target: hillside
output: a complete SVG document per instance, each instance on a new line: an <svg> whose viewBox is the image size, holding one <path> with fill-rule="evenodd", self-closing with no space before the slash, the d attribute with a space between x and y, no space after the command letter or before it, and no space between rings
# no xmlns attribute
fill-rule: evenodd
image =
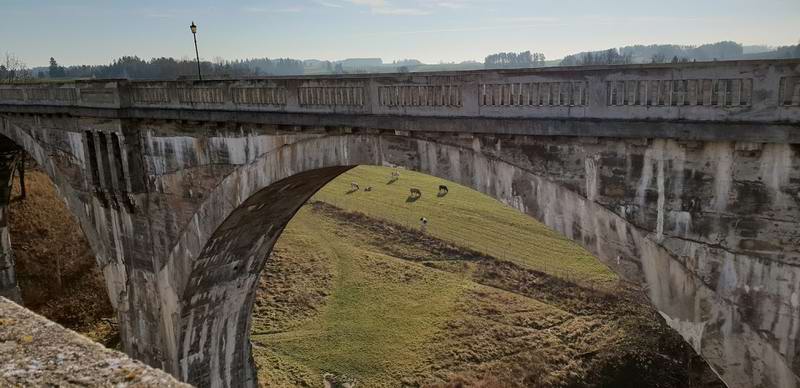
<svg viewBox="0 0 800 388"><path fill-rule="evenodd" d="M430 176L410 171L402 171L400 179L389 185L391 170L387 168L359 167L334 180L322 189L312 200L325 202L347 211L357 211L374 218L416 229L419 225L419 217L428 218L427 234L461 247L471 249L561 278L599 286L616 283L616 276L587 251L527 216L491 198L466 187ZM363 187L372 185L375 191L347 194L353 181L359 183ZM409 202L409 187L420 188L423 194L419 200ZM450 190L447 195L440 197L437 192L439 184L446 184Z"/></svg>
<svg viewBox="0 0 800 388"><path fill-rule="evenodd" d="M403 171L400 179L389 185L390 169L360 166L330 183L303 207L284 232L264 273L254 314L252 337L261 383L266 386L322 386L326 373L331 381L355 382L358 386L557 386L672 387L703 386L711 372L644 301L644 297L636 288L623 284L586 251L518 212L474 191L448 182L449 193L441 198L434 193L441 181L429 176ZM415 202L407 200L409 187L421 188L423 196ZM418 219L423 216L430 220L426 234L419 231ZM358 182L362 191L350 192L350 181Z"/></svg>

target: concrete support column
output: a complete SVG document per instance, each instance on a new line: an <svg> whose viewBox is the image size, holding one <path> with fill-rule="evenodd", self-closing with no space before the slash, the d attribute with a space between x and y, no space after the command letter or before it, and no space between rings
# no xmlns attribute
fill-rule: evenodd
<svg viewBox="0 0 800 388"><path fill-rule="evenodd" d="M8 206L10 198L14 172L18 163L21 153L13 144L0 144L0 295L21 304L21 294L16 282L15 263L8 227Z"/></svg>

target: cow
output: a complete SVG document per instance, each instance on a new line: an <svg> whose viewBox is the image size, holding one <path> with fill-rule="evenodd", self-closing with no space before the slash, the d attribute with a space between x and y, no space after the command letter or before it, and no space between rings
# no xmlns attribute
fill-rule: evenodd
<svg viewBox="0 0 800 388"><path fill-rule="evenodd" d="M400 175L399 171L394 170L394 171L391 172L390 181L389 179L388 184L391 184L395 182L399 179Z"/></svg>

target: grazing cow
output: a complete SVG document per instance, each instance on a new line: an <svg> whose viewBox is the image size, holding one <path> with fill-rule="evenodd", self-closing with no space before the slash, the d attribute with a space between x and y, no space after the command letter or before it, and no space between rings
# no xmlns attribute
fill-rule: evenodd
<svg viewBox="0 0 800 388"><path fill-rule="evenodd" d="M359 184L358 186L357 182L351 182L351 191L358 191L359 189Z"/></svg>
<svg viewBox="0 0 800 388"><path fill-rule="evenodd" d="M448 193L449 191L448 187L445 185L439 185L439 194L443 195Z"/></svg>
<svg viewBox="0 0 800 388"><path fill-rule="evenodd" d="M411 197L416 198L422 197L421 196L421 192L419 189L415 188L410 188L410 193Z"/></svg>
<svg viewBox="0 0 800 388"><path fill-rule="evenodd" d="M364 191L367 192L371 192L372 190L372 186L369 186L365 188Z"/></svg>
<svg viewBox="0 0 800 388"><path fill-rule="evenodd" d="M395 182L399 179L400 175L400 174L397 170L391 172L391 176L389 182L388 180L388 184L391 184Z"/></svg>

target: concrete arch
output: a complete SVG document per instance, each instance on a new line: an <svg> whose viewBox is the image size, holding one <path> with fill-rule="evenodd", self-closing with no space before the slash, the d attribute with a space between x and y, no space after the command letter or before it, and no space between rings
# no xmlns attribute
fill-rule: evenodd
<svg viewBox="0 0 800 388"><path fill-rule="evenodd" d="M91 248L98 266L103 272L111 302L116 310L120 308L114 295L125 289L124 282L125 273L122 257L114 252L120 250L113 245L114 240L106 237L109 231L119 233L119 228L112 227L121 223L117 213L105 211L97 200L92 195L77 188L69 181L70 174L60 169L53 153L44 146L18 123L10 119L0 117L0 135L15 144L31 156L44 171L50 179L70 213L78 223ZM78 133L69 133L70 138L68 142L72 151L83 152L83 144ZM75 169L87 169L83 165L83 155L73 155L66 156L76 165Z"/></svg>
<svg viewBox="0 0 800 388"><path fill-rule="evenodd" d="M0 142L7 148L16 148L24 151L32 157L45 172L68 207L71 214L78 219L77 204L71 185L63 178L63 174L58 173L55 163L51 157L37 141L21 128L4 117L0 116ZM0 291L5 288L10 289L6 293L18 302L22 301L19 291L16 285L16 279L13 256L12 242L9 235L7 223L7 209L10 192L11 181L15 172L15 166L10 166L11 160L3 160L3 174L7 182L2 183L7 186L2 199L2 215L0 221L3 236L2 241L2 247L4 259L9 267L3 270L3 278L0 285Z"/></svg>
<svg viewBox="0 0 800 388"><path fill-rule="evenodd" d="M36 162L45 172L52 181L59 193L65 201L70 211L74 214L78 214L82 207L77 205L74 201L70 201L69 199L77 196L73 188L64 178L64 174L58 172L56 165L49 153L32 137L24 130L10 121L2 120L4 123L0 127L0 135L13 142L32 157Z"/></svg>
<svg viewBox="0 0 800 388"><path fill-rule="evenodd" d="M253 386L255 382L248 337L255 286L269 252L286 224L302 204L327 182L355 165L397 165L456 182L491 196L531 216L582 245L625 279L640 282L646 287L650 300L668 321L712 366L725 381L735 386L759 386L761 376L777 376L781 380L765 382L770 386L795 387L798 381L785 357L744 322L736 306L713 290L706 281L693 272L689 263L675 256L663 246L663 232L644 230L594 200L598 190L595 158L585 157L585 195L524 169L474 149L409 137L378 135L329 135L310 138L267 153L229 175L211 192L190 221L158 275L162 307L162 318L172 371L182 379L201 386ZM740 352L759 353L759 365L740 366L749 358ZM657 142L652 147L657 151L665 146ZM688 243L687 249L700 249Z"/></svg>

